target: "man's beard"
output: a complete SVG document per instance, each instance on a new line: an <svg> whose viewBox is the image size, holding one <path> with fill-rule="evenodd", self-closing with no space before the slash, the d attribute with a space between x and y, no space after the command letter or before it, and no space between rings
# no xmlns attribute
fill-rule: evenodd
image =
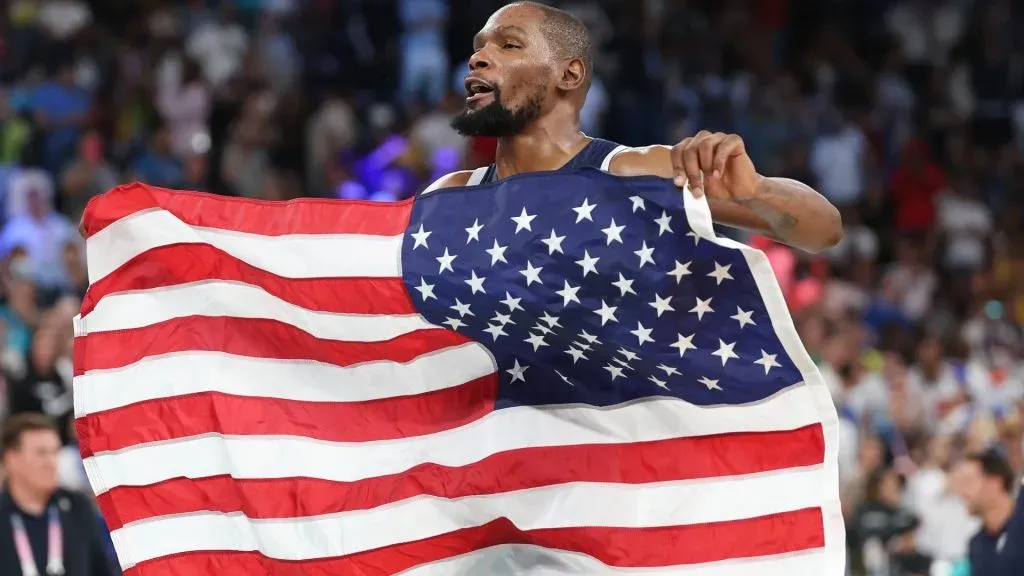
<svg viewBox="0 0 1024 576"><path fill-rule="evenodd" d="M474 110L467 108L458 114L450 123L451 127L463 136L506 137L514 136L524 131L528 125L540 116L541 108L541 97L536 95L529 98L522 107L517 110L513 110L503 105L501 101L501 94L499 89L495 89L492 101L484 107Z"/></svg>

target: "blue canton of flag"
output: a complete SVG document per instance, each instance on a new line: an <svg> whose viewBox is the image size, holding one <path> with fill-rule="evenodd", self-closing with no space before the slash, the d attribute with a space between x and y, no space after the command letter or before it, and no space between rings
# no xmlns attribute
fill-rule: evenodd
<svg viewBox="0 0 1024 576"><path fill-rule="evenodd" d="M700 406L759 402L803 380L777 337L762 297L742 252L704 239L689 223L680 191L669 181L654 177L622 178L589 168L568 174L526 174L484 186L438 190L416 200L402 252L402 276L417 306L428 321L457 331L486 346L493 355L501 378L496 407L582 403L607 407L646 397L672 396Z"/></svg>

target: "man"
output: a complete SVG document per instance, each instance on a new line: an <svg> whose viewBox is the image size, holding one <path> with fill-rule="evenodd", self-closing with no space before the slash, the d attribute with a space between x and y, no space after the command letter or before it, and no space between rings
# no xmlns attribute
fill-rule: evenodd
<svg viewBox="0 0 1024 576"><path fill-rule="evenodd" d="M468 95L464 111L454 119L451 125L463 135L498 137L496 163L490 167L446 174L426 190L481 184L526 172L569 170L585 167L600 168L622 176L652 175L670 178L680 187L687 183L695 194L706 193L715 222L757 232L812 253L835 245L843 235L838 211L810 187L792 180L758 175L740 136L702 131L672 147L626 148L604 140L589 138L580 131L580 112L592 79L592 43L585 25L566 12L531 2L516 2L496 11L474 39L474 53L469 61L470 72L464 81Z"/></svg>
<svg viewBox="0 0 1024 576"><path fill-rule="evenodd" d="M57 459L61 444L55 425L44 416L34 413L12 415L4 424L0 439L4 469L8 474L0 500L0 574L7 576L106 576L114 574L105 551L98 516L90 502L83 495L59 489L57 482Z"/></svg>
<svg viewBox="0 0 1024 576"><path fill-rule="evenodd" d="M1013 484L1013 472L1007 459L995 450L969 456L959 465L960 492L968 507L969 513L982 519L982 527L970 541L968 556L972 575L983 576L1007 576L1024 574L1022 558L1024 551L1024 508L1014 513Z"/></svg>

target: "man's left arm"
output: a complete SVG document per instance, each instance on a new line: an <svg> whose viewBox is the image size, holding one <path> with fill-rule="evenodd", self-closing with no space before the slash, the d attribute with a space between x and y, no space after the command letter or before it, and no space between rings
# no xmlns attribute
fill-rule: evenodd
<svg viewBox="0 0 1024 576"><path fill-rule="evenodd" d="M675 146L651 146L623 151L611 161L610 172L626 176L652 175L670 178L680 187L689 182L694 194L707 194L714 222L759 233L808 252L816 252L836 245L842 237L842 223L838 210L812 188L795 180L762 176L756 170L739 136L705 131L684 140Z"/></svg>

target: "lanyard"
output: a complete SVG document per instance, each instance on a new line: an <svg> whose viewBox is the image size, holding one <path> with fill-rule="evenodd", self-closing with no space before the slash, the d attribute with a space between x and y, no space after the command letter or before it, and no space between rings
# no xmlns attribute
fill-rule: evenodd
<svg viewBox="0 0 1024 576"><path fill-rule="evenodd" d="M62 576L65 572L63 562L63 537L59 512L57 506L51 505L48 510L48 549L46 571L46 576ZM31 545L22 516L16 512L10 515L10 520L13 532L14 543L22 570L22 576L41 576L36 564Z"/></svg>

